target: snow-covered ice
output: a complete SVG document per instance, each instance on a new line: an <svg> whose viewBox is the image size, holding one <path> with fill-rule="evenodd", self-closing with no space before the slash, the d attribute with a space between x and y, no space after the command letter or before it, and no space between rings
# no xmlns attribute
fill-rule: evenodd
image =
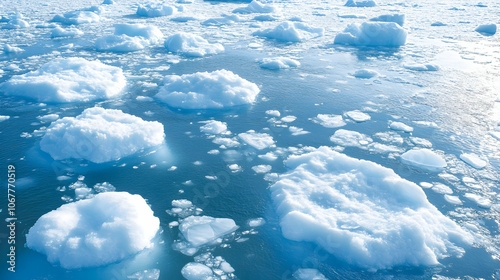
<svg viewBox="0 0 500 280"><path fill-rule="evenodd" d="M327 278L320 272L316 269L310 268L302 268L293 273L293 277L297 280L327 280Z"/></svg>
<svg viewBox="0 0 500 280"><path fill-rule="evenodd" d="M280 24L273 28L271 28L254 32L253 35L273 39L284 42L299 42L311 39L317 37L323 36L324 32L324 28L318 28L299 22L288 22L288 21Z"/></svg>
<svg viewBox="0 0 500 280"><path fill-rule="evenodd" d="M150 45L156 44L163 36L162 32L155 26L140 24L116 24L114 34L101 37L96 40L96 49L99 51L128 52L141 50Z"/></svg>
<svg viewBox="0 0 500 280"><path fill-rule="evenodd" d="M46 255L49 262L60 265L67 269L95 266L100 266L121 260L153 245L152 240L159 228L159 219L155 217L151 209L140 195L134 195L124 192L107 192L99 194L92 198L66 204L40 217L26 236L26 245L32 249Z"/></svg>
<svg viewBox="0 0 500 280"><path fill-rule="evenodd" d="M214 279L215 276L211 268L203 264L195 262L190 262L183 267L181 271L183 277L188 280L203 280Z"/></svg>
<svg viewBox="0 0 500 280"><path fill-rule="evenodd" d="M247 144L255 148L256 149L260 150L274 146L275 143L272 136L266 133L258 133L253 130L246 131L248 132L238 134L239 138L245 142Z"/></svg>
<svg viewBox="0 0 500 280"><path fill-rule="evenodd" d="M286 165L290 171L280 176L278 181L271 186L272 197L280 218L280 225L284 236L289 240L314 242L338 258L359 266L371 269L383 269L403 265L419 266L424 265L437 265L440 259L453 255L462 255L465 251L460 246L472 243L472 237L430 203L425 194L419 186L398 176L394 171L373 162L352 158L326 147L321 147L311 152L287 158Z"/></svg>
<svg viewBox="0 0 500 280"><path fill-rule="evenodd" d="M330 137L330 141L334 142L335 144L347 147L365 147L369 144L373 142L372 138L364 134L354 131L342 129L339 129L335 131L335 133Z"/></svg>
<svg viewBox="0 0 500 280"><path fill-rule="evenodd" d="M348 0L345 4L345 6L350 7L373 7L377 6L376 2L373 0L359 0L361 1L355 0Z"/></svg>
<svg viewBox="0 0 500 280"><path fill-rule="evenodd" d="M194 34L186 33L177 33L166 38L164 45L167 50L173 53L180 54L189 57L203 57L203 56L216 54L224 51L224 47L218 43L210 43L202 37Z"/></svg>
<svg viewBox="0 0 500 280"><path fill-rule="evenodd" d="M358 46L373 46L396 47L405 45L407 36L407 31L397 24L393 22L365 22L361 24L352 23L348 25L348 27L342 32L336 35L334 42L336 44Z"/></svg>
<svg viewBox="0 0 500 280"><path fill-rule="evenodd" d="M402 26L404 25L405 17L405 15L403 14L384 14L386 15L381 15L370 19L370 21L387 22L394 22Z"/></svg>
<svg viewBox="0 0 500 280"><path fill-rule="evenodd" d="M289 58L285 57L276 57L272 58L264 58L260 60L259 61L260 67L263 68L272 70L285 69L298 67L300 66L300 62L294 59Z"/></svg>
<svg viewBox="0 0 500 280"><path fill-rule="evenodd" d="M154 121L145 121L138 117L124 113L120 110L109 109L105 109L98 107L94 107L84 110L82 114L76 117L66 117L53 122L48 128L40 143L41 149L49 154L56 160L71 159L83 159L98 163L106 162L120 159L138 152L143 149L160 145L164 140L164 129L161 123Z"/></svg>
<svg viewBox="0 0 500 280"><path fill-rule="evenodd" d="M77 28L73 27L69 27L65 29L58 26L52 30L51 35L52 38L67 37L74 37L83 35L83 32Z"/></svg>
<svg viewBox="0 0 500 280"><path fill-rule="evenodd" d="M148 2L150 3L140 4L137 8L136 13L138 16L147 17L156 17L169 16L174 14L177 13L177 8L165 2L166 3L152 2Z"/></svg>
<svg viewBox="0 0 500 280"><path fill-rule="evenodd" d="M257 95L260 91L259 87L255 84L242 78L233 72L226 70L219 70L212 72L200 72L192 74L176 75L166 76L164 85L156 96L156 98L172 107L187 109L218 109L240 105L252 104L255 100Z"/></svg>
<svg viewBox="0 0 500 280"><path fill-rule="evenodd" d="M346 125L346 123L341 115L327 114L319 114L314 118L313 117L312 121L323 126L327 128L334 128L341 127Z"/></svg>
<svg viewBox="0 0 500 280"><path fill-rule="evenodd" d="M273 13L277 12L277 10L275 6L271 4L265 4L255 0L253 0L248 6L244 7L237 8L232 12L235 13L247 14L254 13Z"/></svg>
<svg viewBox="0 0 500 280"><path fill-rule="evenodd" d="M85 102L95 100L107 99L119 96L122 92L126 85L126 80L122 70L120 68L104 64L99 61L90 61L83 58L71 57L73 58L63 58L54 60L43 65L37 70L25 74L13 76L11 79L1 85L0 88L6 95L22 96L42 102Z"/></svg>
<svg viewBox="0 0 500 280"><path fill-rule="evenodd" d="M405 164L427 171L435 172L439 172L443 170L447 165L446 161L439 155L431 150L427 149L415 149L408 151L401 155L401 161Z"/></svg>
<svg viewBox="0 0 500 280"><path fill-rule="evenodd" d="M389 127L394 130L398 131L411 132L414 130L413 127L411 127L401 122L392 121L394 122L390 122Z"/></svg>
<svg viewBox="0 0 500 280"><path fill-rule="evenodd" d="M227 133L227 124L220 121L211 120L207 121L204 121L200 122L205 124L204 125L200 127L200 131L207 134L211 134L215 135L220 134Z"/></svg>
<svg viewBox="0 0 500 280"><path fill-rule="evenodd" d="M371 119L371 117L369 114L362 112L358 110L352 110L354 111L349 111L344 114L356 122L363 122L367 121Z"/></svg>
<svg viewBox="0 0 500 280"><path fill-rule="evenodd" d="M481 169L485 167L486 167L487 163L488 162L482 159L477 155L472 153L464 153L460 155L460 159L461 159L468 164L473 167L477 169Z"/></svg>

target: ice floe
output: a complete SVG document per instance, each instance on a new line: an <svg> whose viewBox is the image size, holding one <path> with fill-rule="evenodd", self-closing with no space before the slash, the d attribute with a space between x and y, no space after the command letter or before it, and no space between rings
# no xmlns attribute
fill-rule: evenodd
<svg viewBox="0 0 500 280"><path fill-rule="evenodd" d="M485 167L488 163L477 155L472 153L464 153L460 155L460 159L461 159L468 164L473 167L477 169L481 169Z"/></svg>
<svg viewBox="0 0 500 280"><path fill-rule="evenodd" d="M189 57L202 57L208 55L216 54L224 51L224 47L218 43L214 43L212 44L200 36L194 34L186 33L177 33L166 38L164 45L167 50L173 53L180 54Z"/></svg>
<svg viewBox="0 0 500 280"><path fill-rule="evenodd" d="M204 125L200 127L200 131L207 134L217 135L218 134L227 134L227 124L220 121L210 120L208 121L202 121L200 122L205 124Z"/></svg>
<svg viewBox="0 0 500 280"><path fill-rule="evenodd" d="M261 68L273 70L284 69L299 67L300 66L300 62L294 59L289 58L285 57L275 57L273 58L265 58L258 60L259 63Z"/></svg>
<svg viewBox="0 0 500 280"><path fill-rule="evenodd" d="M475 30L475 31L484 35L491 36L495 34L497 29L497 28L496 24L482 24L484 25L479 25Z"/></svg>
<svg viewBox="0 0 500 280"><path fill-rule="evenodd" d="M47 129L40 143L41 149L50 154L55 160L70 159L83 159L98 163L106 162L120 159L138 152L143 149L153 147L163 143L165 134L162 123L145 121L138 117L124 113L120 110L108 109L95 107L87 109L80 115L76 117L66 117L53 122Z"/></svg>
<svg viewBox="0 0 500 280"><path fill-rule="evenodd" d="M300 22L288 22L288 21L280 24L273 28L271 28L254 32L253 35L273 39L284 42L299 42L311 39L316 37L323 36L324 30L323 28L316 28Z"/></svg>
<svg viewBox="0 0 500 280"><path fill-rule="evenodd" d="M247 144L255 148L256 149L261 150L266 148L273 147L275 143L272 136L266 133L258 133L253 130L246 131L248 132L238 134L239 138L245 142Z"/></svg>
<svg viewBox="0 0 500 280"><path fill-rule="evenodd" d="M37 70L24 74L15 76L0 86L1 90L7 95L24 96L42 102L83 102L95 100L109 99L120 95L126 84L126 80L122 70L120 68L104 64L99 61L91 61L81 58L69 58L57 59L43 65Z"/></svg>
<svg viewBox="0 0 500 280"><path fill-rule="evenodd" d="M140 4L137 8L136 13L138 16L147 17L154 17L169 16L174 14L177 13L177 8L174 6L167 4L169 3L152 2L148 2L150 3Z"/></svg>
<svg viewBox="0 0 500 280"><path fill-rule="evenodd" d="M346 125L346 123L341 115L329 114L318 114L316 117L311 119L313 122L321 125L327 128L334 128L341 127Z"/></svg>
<svg viewBox="0 0 500 280"><path fill-rule="evenodd" d="M385 15L381 15L370 19L370 21L387 22L394 22L402 26L404 25L405 17L405 15L403 14L387 14Z"/></svg>
<svg viewBox="0 0 500 280"><path fill-rule="evenodd" d="M344 31L336 35L334 42L336 44L358 46L374 46L397 47L405 45L407 36L407 31L397 24L392 22L364 22L366 23L358 24L354 23L349 25Z"/></svg>
<svg viewBox="0 0 500 280"><path fill-rule="evenodd" d="M439 172L443 170L447 165L446 161L439 155L431 150L427 149L415 149L408 151L401 155L401 161L405 164L427 171L435 172Z"/></svg>
<svg viewBox="0 0 500 280"><path fill-rule="evenodd" d="M155 26L140 24L116 24L114 34L101 37L96 40L96 49L99 51L128 52L141 50L150 45L156 44L163 36L162 32Z"/></svg>
<svg viewBox="0 0 500 280"><path fill-rule="evenodd" d="M73 27L70 27L65 29L60 27L55 27L51 32L51 36L52 38L67 37L73 37L80 36L84 34L82 31L77 28Z"/></svg>
<svg viewBox="0 0 500 280"><path fill-rule="evenodd" d="M233 13L249 14L252 13L274 13L278 10L277 9L274 5L270 4L264 4L258 1L254 0L248 5L249 6L237 8L233 10Z"/></svg>
<svg viewBox="0 0 500 280"><path fill-rule="evenodd" d="M371 269L383 269L403 265L419 266L424 265L436 265L440 259L453 255L460 256L465 252L460 246L472 243L472 237L463 230L453 221L441 213L427 199L426 195L419 186L398 176L394 171L369 161L352 158L326 147L321 147L313 151L302 155L292 156L284 163L290 171L280 176L278 181L270 187L275 205L280 218L280 224L284 236L290 240L314 242L335 256L355 265Z"/></svg>
<svg viewBox="0 0 500 280"><path fill-rule="evenodd" d="M27 247L46 255L49 262L60 265L64 268L71 269L83 267L100 266L118 261L135 254L144 249L153 246L152 240L159 228L159 219L155 217L151 209L140 195L134 195L124 192L108 192L99 194L92 198L66 204L40 217L25 237Z"/></svg>
<svg viewBox="0 0 500 280"><path fill-rule="evenodd" d="M232 72L227 70L218 70L213 72L200 72L192 74L185 74L181 76L175 75L167 76L164 83L156 97L156 98L172 107L187 109L220 109L239 105L252 104L255 100L257 95L260 91L259 87L255 84L244 79Z"/></svg>
<svg viewBox="0 0 500 280"><path fill-rule="evenodd" d="M72 11L62 14L58 14L53 17L51 21L54 22L58 22L62 24L69 25L78 25L82 24L99 22L100 20L99 10L89 11L91 10L80 10Z"/></svg>

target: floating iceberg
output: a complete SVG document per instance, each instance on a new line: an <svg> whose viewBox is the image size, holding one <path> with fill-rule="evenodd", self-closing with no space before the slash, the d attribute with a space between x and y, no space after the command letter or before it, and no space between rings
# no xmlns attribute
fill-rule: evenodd
<svg viewBox="0 0 500 280"><path fill-rule="evenodd" d="M91 61L81 58L65 58L51 61L43 65L37 70L25 74L14 76L9 80L1 85L0 89L7 95L24 96L42 102L85 102L95 100L107 99L119 96L126 85L126 79L121 69L117 67L106 65L98 61Z"/></svg>
<svg viewBox="0 0 500 280"><path fill-rule="evenodd" d="M115 27L114 35L110 35L102 37L96 40L96 49L99 51L127 52L141 50L150 45L156 44L163 36L162 32L155 26L139 24L116 24Z"/></svg>
<svg viewBox="0 0 500 280"><path fill-rule="evenodd" d="M342 32L336 35L334 42L335 44L359 46L374 46L397 47L404 45L406 43L407 33L401 26L393 22L365 22L360 25L358 24L349 24L347 28Z"/></svg>
<svg viewBox="0 0 500 280"><path fill-rule="evenodd" d="M290 171L279 176L279 180L270 187L275 205L280 218L280 224L284 237L291 240L313 242L337 257L355 265L370 269L384 269L402 265L437 265L439 259L452 255L461 256L465 251L458 246L472 243L472 237L430 203L424 192L419 186L400 177L392 170L372 162L353 158L337 152L328 147L321 147L306 154L290 156L285 163Z"/></svg>
<svg viewBox="0 0 500 280"><path fill-rule="evenodd" d="M300 62L296 60L290 58L284 57L276 57L272 58L264 58L260 60L259 59L260 66L261 68L273 70L284 69L286 69L294 67L298 67L300 66Z"/></svg>
<svg viewBox="0 0 500 280"><path fill-rule="evenodd" d="M224 51L224 48L221 44L217 43L212 44L200 36L192 34L186 33L178 33L168 37L165 41L164 45L167 50L171 52L183 55L189 57L202 57L208 55L216 54Z"/></svg>
<svg viewBox="0 0 500 280"><path fill-rule="evenodd" d="M97 163L101 163L120 159L138 152L143 149L159 145L163 143L164 137L164 129L162 123L145 121L138 117L124 113L120 110L106 109L95 107L87 109L80 115L76 117L66 117L53 122L48 128L40 143L41 149L51 155L55 160L59 160L72 158L77 159L84 159Z"/></svg>
<svg viewBox="0 0 500 280"><path fill-rule="evenodd" d="M175 75L165 77L165 84L156 96L159 100L166 103L172 107L186 109L220 109L239 105L252 104L255 100L257 95L260 91L259 87L255 84L248 81L228 70L219 70L212 72L200 72L192 74L186 74L181 76Z"/></svg>
<svg viewBox="0 0 500 280"><path fill-rule="evenodd" d="M156 17L167 16L175 14L177 12L177 8L175 6L171 6L165 3L155 3L151 2L143 5L142 4L138 6L136 13L138 16L147 17Z"/></svg>
<svg viewBox="0 0 500 280"><path fill-rule="evenodd" d="M56 264L60 264L63 268L70 269L103 265L119 261L152 246L152 240L159 228L159 219L153 215L153 212L144 199L139 195L134 195L124 192L107 192L98 194L92 198L66 204L40 217L26 236L26 244L29 248L46 255L49 262Z"/></svg>
<svg viewBox="0 0 500 280"><path fill-rule="evenodd" d="M276 7L272 5L267 5L255 0L249 4L245 7L241 7L234 10L233 9L233 13L249 14L252 13L273 13L277 11Z"/></svg>
<svg viewBox="0 0 500 280"><path fill-rule="evenodd" d="M254 32L253 35L273 39L284 42L299 42L307 40L316 37L322 36L324 32L324 28L315 28L303 23L297 22L283 22L275 27L267 29Z"/></svg>
<svg viewBox="0 0 500 280"><path fill-rule="evenodd" d="M426 171L439 172L443 170L447 165L446 161L439 155L432 151L428 149L415 149L408 151L401 155L401 161L406 164L413 166Z"/></svg>
<svg viewBox="0 0 500 280"><path fill-rule="evenodd" d="M405 17L405 15L403 14L389 14L385 15L381 15L377 17L371 18L370 21L387 22L394 22L402 26L404 25Z"/></svg>

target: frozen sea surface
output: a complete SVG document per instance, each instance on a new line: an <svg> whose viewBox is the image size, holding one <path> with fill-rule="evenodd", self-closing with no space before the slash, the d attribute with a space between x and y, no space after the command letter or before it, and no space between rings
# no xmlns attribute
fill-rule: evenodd
<svg viewBox="0 0 500 280"><path fill-rule="evenodd" d="M247 1L210 1L194 0L154 2L126 0L28 1L3 1L0 22L0 168L5 171L10 163L16 166L16 273L7 272L7 227L0 227L1 279L238 279L480 279L500 279L500 41L496 32L500 1L377 0L374 7L348 7L345 1L277 0L251 4ZM116 213L113 224L90 219L110 212L104 207L85 212L85 220L93 226L78 226L83 230L57 238L69 251L50 250L55 261L69 254L85 253L87 262L64 268L26 245L26 236L41 217L62 206L106 196L99 193L114 191L140 195L159 220L159 231L131 251L129 236L141 231L126 227L135 224ZM163 125L164 139L161 145L140 130L141 142L122 140L120 127L105 124L127 120L103 121L98 129L81 127L66 143L79 143L79 135L93 135L115 158L99 164L81 157L55 160L39 146L51 124L66 117L75 118L93 106L118 110L135 118L134 128L153 121ZM372 186L361 180L372 178L357 168L340 173L328 163L329 159L307 162L308 177L293 179L300 189L316 180L324 183L304 192L313 203L273 203L271 185L282 184L300 167L284 165L288 158L307 157L323 145L334 155L343 155L392 174L419 195L422 208L397 198L406 194L396 188L380 200L373 188L390 185L381 181ZM304 222L321 216L302 217L294 220L302 231L299 238L289 238L289 228L282 228L282 215L301 207L301 215L318 212L331 228L318 230ZM127 253L104 260L99 241L112 238ZM1 219L8 219L6 177L2 177ZM396 217L425 217L427 227L415 231L415 221L405 223ZM87 145L75 145L76 154L106 155ZM96 48L96 42L103 37L116 48ZM45 233L64 231L67 227L48 224ZM335 249L335 241L350 239L345 251ZM408 246L409 253L397 255L398 240ZM369 223L370 217L382 217L384 229ZM126 153L124 147L106 142L106 135L112 135L114 143L127 143ZM116 224L128 231L99 229ZM80 61L51 69L59 61ZM329 220L326 213L340 213L344 216ZM372 255L394 257L397 261L368 257ZM204 241L193 246L189 241L192 236ZM417 215L404 215L408 204ZM364 203L375 203L375 208L364 207ZM68 151L63 140L58 148Z"/></svg>

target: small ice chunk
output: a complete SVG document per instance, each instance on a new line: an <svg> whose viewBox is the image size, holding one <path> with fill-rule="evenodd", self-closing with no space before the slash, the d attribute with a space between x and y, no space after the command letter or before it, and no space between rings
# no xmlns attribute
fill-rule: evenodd
<svg viewBox="0 0 500 280"><path fill-rule="evenodd" d="M448 186L440 183L434 183L432 189L435 192L441 194L449 194L447 195L453 194L453 190Z"/></svg>
<svg viewBox="0 0 500 280"><path fill-rule="evenodd" d="M497 28L496 24L492 24L494 23L490 24L486 24L480 25L475 29L475 31L484 35L491 36L495 34L497 29Z"/></svg>
<svg viewBox="0 0 500 280"><path fill-rule="evenodd" d="M265 224L266 222L264 218L259 217L259 218L252 219L248 220L248 223L247 221L249 227L259 227Z"/></svg>
<svg viewBox="0 0 500 280"><path fill-rule="evenodd" d="M51 38L68 37L75 37L83 35L83 32L80 30L76 28L72 27L65 29L62 28L58 26L59 27L54 28L51 33Z"/></svg>
<svg viewBox="0 0 500 280"><path fill-rule="evenodd" d="M311 119L313 122L319 124L324 127L329 128L336 128L341 127L346 125L346 124L341 115L329 114L318 114L315 118Z"/></svg>
<svg viewBox="0 0 500 280"><path fill-rule="evenodd" d="M166 49L170 52L186 56L187 57L201 57L216 54L224 51L224 47L220 43L215 43L211 44L205 39L200 36L193 34L181 32L170 36L166 39L164 44Z"/></svg>
<svg viewBox="0 0 500 280"><path fill-rule="evenodd" d="M271 58L264 58L257 61L260 63L260 67L266 69L275 70L282 69L295 68L300 66L300 62L296 60L290 58L284 57L275 57Z"/></svg>
<svg viewBox="0 0 500 280"><path fill-rule="evenodd" d="M336 35L334 40L334 44L361 46L374 46L397 47L405 45L408 32L396 23L390 22L365 22L360 25L355 23L351 24L342 32Z"/></svg>
<svg viewBox="0 0 500 280"><path fill-rule="evenodd" d="M253 35L267 38L285 42L299 42L308 40L317 37L323 36L324 32L324 28L316 28L300 22L288 22L288 21L280 24L273 28L271 28L254 32Z"/></svg>
<svg viewBox="0 0 500 280"><path fill-rule="evenodd" d="M280 117L281 114L280 113L278 110L267 110L265 113L270 116L276 117Z"/></svg>
<svg viewBox="0 0 500 280"><path fill-rule="evenodd" d="M216 279L214 274L211 268L203 264L195 262L191 262L187 264L182 268L181 273L184 278L188 280L203 280Z"/></svg>
<svg viewBox="0 0 500 280"><path fill-rule="evenodd" d="M422 146L428 148L432 147L432 143L428 140L423 138L415 137L410 137L411 142L415 144L415 145Z"/></svg>
<svg viewBox="0 0 500 280"><path fill-rule="evenodd" d="M489 208L491 207L492 201L487 198L477 194L470 193L466 193L464 196L468 199L472 201L478 205L479 207L488 209Z"/></svg>
<svg viewBox="0 0 500 280"><path fill-rule="evenodd" d="M438 172L442 171L447 165L446 161L439 155L432 151L428 149L414 149L409 151L408 151L401 155L401 161L405 164L409 165L425 170L425 171Z"/></svg>
<svg viewBox="0 0 500 280"><path fill-rule="evenodd" d="M444 197L447 202L454 205L462 205L462 202L458 196L453 196L446 194L445 193Z"/></svg>
<svg viewBox="0 0 500 280"><path fill-rule="evenodd" d="M113 185L108 182L104 182L102 183L98 183L93 186L94 191L99 192L97 193L108 192L114 192L116 189Z"/></svg>
<svg viewBox="0 0 500 280"><path fill-rule="evenodd" d="M6 121L6 120L10 119L10 116L2 115L0 115L0 122Z"/></svg>
<svg viewBox="0 0 500 280"><path fill-rule="evenodd" d="M413 127L411 127L401 122L390 122L390 123L389 127L394 130L398 131L411 132L413 131Z"/></svg>
<svg viewBox="0 0 500 280"><path fill-rule="evenodd" d="M208 120L210 121L202 121L199 123L204 123L204 125L200 127L200 131L204 133L209 134L215 135L220 134L227 132L227 124L224 122L212 120Z"/></svg>
<svg viewBox="0 0 500 280"><path fill-rule="evenodd" d="M477 155L472 153L464 153L460 155L460 158L465 162L471 166L477 169L481 169L485 167L488 163Z"/></svg>
<svg viewBox="0 0 500 280"><path fill-rule="evenodd" d="M155 26L140 24L116 24L114 34L110 35L104 36L96 40L96 49L99 51L126 52L138 51L143 49L150 45L156 44L163 36L162 32Z"/></svg>
<svg viewBox="0 0 500 280"><path fill-rule="evenodd" d="M173 200L171 203L172 207L183 208L188 208L193 207L193 206L192 202L186 199L181 199L177 200Z"/></svg>
<svg viewBox="0 0 500 280"><path fill-rule="evenodd" d="M293 272L293 277L297 280L327 280L327 278L320 272L316 269L308 268L299 268L294 274Z"/></svg>
<svg viewBox="0 0 500 280"><path fill-rule="evenodd" d="M437 71L439 70L439 66L434 64L406 64L403 66L407 69L415 71Z"/></svg>
<svg viewBox="0 0 500 280"><path fill-rule="evenodd" d="M247 144L255 148L256 149L260 150L274 146L275 142L274 143L273 137L266 133L258 133L253 130L246 131L248 132L238 134L239 138L241 139Z"/></svg>
<svg viewBox="0 0 500 280"><path fill-rule="evenodd" d="M207 216L190 216L181 221L179 228L181 233L186 240L193 247L199 247L210 243L223 236L236 230L238 227L232 219L224 218L215 218Z"/></svg>
<svg viewBox="0 0 500 280"><path fill-rule="evenodd" d="M292 136L296 136L300 135L309 134L310 132L305 130L302 128L301 128L294 126L290 126L289 129L290 133L291 131Z"/></svg>
<svg viewBox="0 0 500 280"><path fill-rule="evenodd" d="M43 122L51 122L56 120L59 119L59 115L57 114L47 114L49 115L39 116L36 118Z"/></svg>
<svg viewBox="0 0 500 280"><path fill-rule="evenodd" d="M176 75L166 76L164 85L155 97L161 101L166 103L170 106L177 108L188 109L219 109L239 105L252 104L255 100L257 95L260 91L259 87L255 84L244 79L232 72L227 70L219 70L212 72L200 72L192 74Z"/></svg>
<svg viewBox="0 0 500 280"><path fill-rule="evenodd" d="M330 138L330 141L334 142L335 144L347 147L361 147L359 148L366 146L372 142L373 142L372 138L364 134L354 131L342 129L338 129Z"/></svg>
<svg viewBox="0 0 500 280"><path fill-rule="evenodd" d="M289 123L293 122L298 118L295 116L289 115L287 116L286 116L282 118L281 119L282 122Z"/></svg>
<svg viewBox="0 0 500 280"><path fill-rule="evenodd" d="M72 11L62 14L58 14L53 17L51 21L54 22L60 22L61 24L70 25L77 25L89 23L99 22L100 20L99 11L79 10L74 10L76 11Z"/></svg>
<svg viewBox="0 0 500 280"><path fill-rule="evenodd" d="M160 270L158 269L149 269L147 270L139 271L131 275L127 276L127 279L146 280L158 280L160 276ZM104 1L108 1L110 0L106 0Z"/></svg>
<svg viewBox="0 0 500 280"><path fill-rule="evenodd" d="M266 154L262 155L258 155L258 157L264 160L269 161L273 161L277 159L278 157L277 155L272 152L267 152Z"/></svg>
<svg viewBox="0 0 500 280"><path fill-rule="evenodd" d="M349 111L345 113L347 116L357 122L363 122L367 121L371 119L371 117L370 115L365 113L358 110L353 110L355 111Z"/></svg>
<svg viewBox="0 0 500 280"><path fill-rule="evenodd" d="M258 166L254 166L253 165L252 170L254 170L254 172L259 173L266 173L270 172L272 168L271 165L256 165Z"/></svg>
<svg viewBox="0 0 500 280"><path fill-rule="evenodd" d="M173 15L174 14L178 11L176 7L168 5L165 3L157 3L152 2L144 4L140 4L137 9L136 13L138 16L147 17L157 17Z"/></svg>
<svg viewBox="0 0 500 280"><path fill-rule="evenodd" d="M369 79L380 75L379 73L373 70L367 69L360 69L362 70L358 70L351 75L355 77L357 78L364 79Z"/></svg>

